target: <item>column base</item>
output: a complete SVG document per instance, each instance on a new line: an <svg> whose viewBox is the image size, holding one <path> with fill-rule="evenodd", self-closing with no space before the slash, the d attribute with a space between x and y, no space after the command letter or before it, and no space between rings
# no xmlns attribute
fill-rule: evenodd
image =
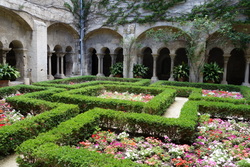
<svg viewBox="0 0 250 167"><path fill-rule="evenodd" d="M56 74L54 77L54 78L59 79L61 79L66 78L64 74Z"/></svg>
<svg viewBox="0 0 250 167"><path fill-rule="evenodd" d="M54 80L55 79L54 76L50 75L48 75L47 78L49 80Z"/></svg>
<svg viewBox="0 0 250 167"><path fill-rule="evenodd" d="M226 81L221 81L221 84L223 84L227 85L229 83Z"/></svg>
<svg viewBox="0 0 250 167"><path fill-rule="evenodd" d="M242 85L245 86L250 86L250 83L246 82L243 82Z"/></svg>
<svg viewBox="0 0 250 167"><path fill-rule="evenodd" d="M159 80L158 77L152 77L151 79L151 83L157 82Z"/></svg>
<svg viewBox="0 0 250 167"><path fill-rule="evenodd" d="M104 77L104 74L99 73L95 76L100 77Z"/></svg>
<svg viewBox="0 0 250 167"><path fill-rule="evenodd" d="M174 81L176 80L172 77L171 77L167 80L170 81Z"/></svg>

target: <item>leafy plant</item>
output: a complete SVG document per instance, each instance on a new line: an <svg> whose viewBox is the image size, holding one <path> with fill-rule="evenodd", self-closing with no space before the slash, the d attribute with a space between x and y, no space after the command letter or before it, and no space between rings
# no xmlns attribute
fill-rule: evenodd
<svg viewBox="0 0 250 167"><path fill-rule="evenodd" d="M7 64L0 64L0 80L14 80L19 77L20 77L20 73L16 68L11 66Z"/></svg>
<svg viewBox="0 0 250 167"><path fill-rule="evenodd" d="M223 72L223 69L219 67L219 65L218 64L214 62L215 63L207 63L204 65L203 72L203 79L204 81L208 81L219 82L220 80L220 74L224 73Z"/></svg>
<svg viewBox="0 0 250 167"><path fill-rule="evenodd" d="M144 77L147 73L149 69L149 68L145 66L142 64L137 64L135 65L134 65L133 69L133 73L134 77Z"/></svg>
<svg viewBox="0 0 250 167"><path fill-rule="evenodd" d="M115 76L116 75L122 75L123 71L123 63L119 62L117 63L116 63L110 67L110 73Z"/></svg>
<svg viewBox="0 0 250 167"><path fill-rule="evenodd" d="M174 78L178 79L183 78L188 78L189 76L189 68L188 64L184 63L183 63L179 65L174 67L173 72L173 74Z"/></svg>

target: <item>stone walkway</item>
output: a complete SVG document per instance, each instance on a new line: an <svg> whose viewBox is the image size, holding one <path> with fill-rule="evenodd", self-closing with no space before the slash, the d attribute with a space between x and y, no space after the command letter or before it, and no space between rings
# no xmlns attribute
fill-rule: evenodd
<svg viewBox="0 0 250 167"><path fill-rule="evenodd" d="M183 106L188 100L188 98L180 97L176 97L174 103L167 109L165 115L164 113L164 117L171 118L178 118L180 114L181 109ZM17 155L13 154L15 155L11 155L2 160L0 160L0 167L18 167L18 165L15 160L17 157Z"/></svg>
<svg viewBox="0 0 250 167"><path fill-rule="evenodd" d="M0 160L0 167L18 167L18 164L16 162L17 155L15 154L8 156L4 159L2 160Z"/></svg>
<svg viewBox="0 0 250 167"><path fill-rule="evenodd" d="M174 103L167 109L165 115L164 113L164 117L171 118L178 118L180 114L181 110L183 106L188 100L188 98L180 97L176 97Z"/></svg>

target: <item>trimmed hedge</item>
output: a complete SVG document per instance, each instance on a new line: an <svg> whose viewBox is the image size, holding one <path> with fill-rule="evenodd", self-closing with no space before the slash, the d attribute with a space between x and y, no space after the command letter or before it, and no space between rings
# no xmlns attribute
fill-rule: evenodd
<svg viewBox="0 0 250 167"><path fill-rule="evenodd" d="M166 81L160 80L162 81L158 81L153 84L150 85L153 86L167 86L165 85L173 86L188 87L192 87L205 89L212 90L217 90L234 91L240 92L241 86L231 85L216 84L210 83L198 83L186 82L170 81Z"/></svg>
<svg viewBox="0 0 250 167"><path fill-rule="evenodd" d="M150 80L148 79L143 79L127 78L105 77L87 76L79 76L81 77L76 77L61 79L54 80L50 81L46 81L34 83L34 85L45 86L62 88L71 89L75 89L80 88L86 86L90 86L102 84L108 84L127 85L125 84L134 85L138 85L147 86L150 84ZM72 83L74 84L69 84Z"/></svg>
<svg viewBox="0 0 250 167"><path fill-rule="evenodd" d="M88 111L60 124L58 127L44 134L40 134L37 138L26 141L17 148L17 152L24 157L19 159L19 163L24 166L29 166L32 161L32 166L66 166L88 166L92 166L94 161L96 166L127 166L125 165L134 166L142 166L129 160L122 160L114 159L112 155L101 154L83 149L76 149L66 145L73 145L84 139L86 139L93 134L96 128L100 126L110 127L119 126L116 128L123 130L127 130L135 133L137 131L132 127L139 126L137 130L144 132L150 132L154 131L154 135L164 135L168 134L175 139L181 137L181 138L190 139L194 134L195 128L197 124L197 110L192 111L188 110L181 112L189 112L185 115L190 117L183 117L178 120L177 119L165 118L159 116L147 115L149 114L125 113L120 111L108 110L97 108Z"/></svg>
<svg viewBox="0 0 250 167"><path fill-rule="evenodd" d="M175 97L176 91L172 89L168 89L148 87L138 86L128 86L120 85L122 86L112 85L99 85L97 86L92 86L80 89L73 90L55 94L52 96L52 100L58 102L68 103L73 104L78 104L80 108L86 111L95 107L99 107L109 109L119 110L129 112L146 113L159 115L163 115L167 107L171 105ZM100 94L104 90L113 91L124 92L128 91L130 93L143 93L147 94L156 95L153 99L146 103L142 102L122 100L118 99L106 99L95 97Z"/></svg>
<svg viewBox="0 0 250 167"><path fill-rule="evenodd" d="M67 120L72 117L77 116L75 115L79 114L79 110L78 106L74 105L65 104L61 104L57 103L59 104L54 105L54 108L48 111L45 111L42 113L29 119L25 119L14 123L14 124L0 128L0 156L7 155L11 153L15 148L23 142L28 139L33 138L42 132L45 132L56 126L60 123ZM44 106L48 105L48 102L43 101ZM41 104L41 102L39 99L39 104Z"/></svg>
<svg viewBox="0 0 250 167"><path fill-rule="evenodd" d="M17 91L21 93L26 93L40 91L48 89L46 88L41 86L25 85L18 85L14 86L4 87L0 88L0 99L1 99L8 96L12 94L16 94L17 92Z"/></svg>

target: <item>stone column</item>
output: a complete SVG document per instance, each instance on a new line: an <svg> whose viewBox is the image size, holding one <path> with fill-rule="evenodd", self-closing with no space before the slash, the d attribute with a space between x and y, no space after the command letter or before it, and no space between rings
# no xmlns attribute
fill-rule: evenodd
<svg viewBox="0 0 250 167"><path fill-rule="evenodd" d="M61 60L61 70L60 71L59 78L65 78L64 71L64 59L65 53L59 53L59 56Z"/></svg>
<svg viewBox="0 0 250 167"><path fill-rule="evenodd" d="M228 84L226 80L227 78L226 79L227 75L227 66L229 58L229 56L224 56L224 66L223 79L221 82L221 84Z"/></svg>
<svg viewBox="0 0 250 167"><path fill-rule="evenodd" d="M98 72L97 76L104 76L103 71L103 62L104 54L99 53L97 54L96 54L98 58Z"/></svg>
<svg viewBox="0 0 250 167"><path fill-rule="evenodd" d="M243 83L241 84L245 86L250 86L249 81L249 69L250 59L250 55L247 55L246 60L246 64L245 75L245 79Z"/></svg>
<svg viewBox="0 0 250 167"><path fill-rule="evenodd" d="M111 68L112 66L113 65L116 63L117 54L110 54L111 58ZM110 74L109 77L113 77L113 74Z"/></svg>
<svg viewBox="0 0 250 167"><path fill-rule="evenodd" d="M59 66L60 54L58 53L56 53L57 61L57 68L56 73L54 77L57 78L59 78L60 75Z"/></svg>
<svg viewBox="0 0 250 167"><path fill-rule="evenodd" d="M3 63L1 64L6 64L6 59L7 53L12 49L8 48L3 48L0 53L1 53L0 56L0 64Z"/></svg>
<svg viewBox="0 0 250 167"><path fill-rule="evenodd" d="M54 51L50 52L47 53L48 57L48 65L49 65L48 70L49 74L48 72L48 80L53 80L54 78L52 74L52 63L51 59L52 55L54 52Z"/></svg>
<svg viewBox="0 0 250 167"><path fill-rule="evenodd" d="M152 54L153 58L153 75L151 79L151 82L155 82L158 81L158 78L156 74L156 64L158 56L158 54Z"/></svg>
<svg viewBox="0 0 250 167"><path fill-rule="evenodd" d="M116 62L117 54L110 54L111 58L111 66L115 64Z"/></svg>
<svg viewBox="0 0 250 167"><path fill-rule="evenodd" d="M170 54L171 61L171 65L170 76L169 81L174 81L173 72L174 65L174 61L176 54Z"/></svg>

